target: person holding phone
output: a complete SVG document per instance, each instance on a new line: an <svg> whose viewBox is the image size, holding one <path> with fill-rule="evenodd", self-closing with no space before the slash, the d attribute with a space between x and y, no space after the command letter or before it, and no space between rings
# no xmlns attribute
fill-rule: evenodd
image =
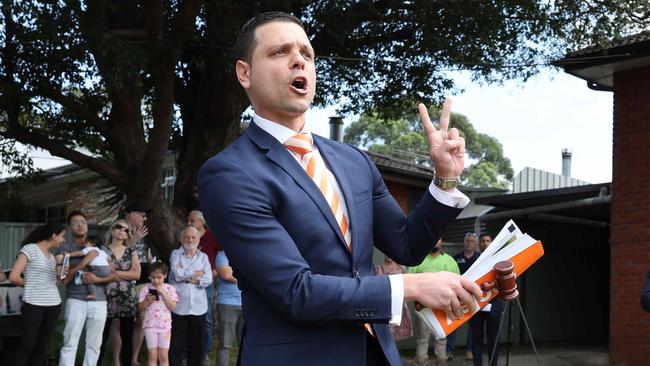
<svg viewBox="0 0 650 366"><path fill-rule="evenodd" d="M150 265L150 272L149 277L151 282L143 286L139 293L139 310L144 313L143 326L143 330L148 352L148 366L162 365L161 366L169 365L168 353L170 345L172 324L171 313L176 307L178 301L178 297L174 286L164 283L168 273L168 266L161 262L157 262Z"/></svg>

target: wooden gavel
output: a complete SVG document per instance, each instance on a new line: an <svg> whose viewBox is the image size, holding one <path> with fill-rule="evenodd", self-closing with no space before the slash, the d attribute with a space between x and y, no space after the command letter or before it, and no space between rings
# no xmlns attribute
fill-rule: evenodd
<svg viewBox="0 0 650 366"><path fill-rule="evenodd" d="M499 291L498 297L505 301L512 301L517 299L519 295L516 283L516 273L513 272L514 268L514 264L510 261L502 261L495 264L493 268L496 275L496 280L491 282L485 282L480 285L481 288L485 293L495 288Z"/></svg>
<svg viewBox="0 0 650 366"><path fill-rule="evenodd" d="M485 282L480 285L483 292L488 292L495 288L497 288L499 292L498 297L505 301L512 301L517 299L519 295L516 283L516 273L513 272L514 268L514 264L510 261L502 261L495 264L493 268L496 276L496 280L491 282ZM420 304L421 303L415 302L415 309L419 311L425 307Z"/></svg>

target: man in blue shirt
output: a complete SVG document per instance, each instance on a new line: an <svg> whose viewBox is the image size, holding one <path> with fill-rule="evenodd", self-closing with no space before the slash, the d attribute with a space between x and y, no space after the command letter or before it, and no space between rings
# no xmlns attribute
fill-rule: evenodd
<svg viewBox="0 0 650 366"><path fill-rule="evenodd" d="M243 325L243 321L241 303L241 292L238 287L237 280L233 275L233 271L229 264L228 259L224 251L220 251L217 256L216 261L216 266L220 284L217 299L217 313L219 328L219 344L217 354L217 366L226 366L229 364L230 350L234 340L240 343Z"/></svg>

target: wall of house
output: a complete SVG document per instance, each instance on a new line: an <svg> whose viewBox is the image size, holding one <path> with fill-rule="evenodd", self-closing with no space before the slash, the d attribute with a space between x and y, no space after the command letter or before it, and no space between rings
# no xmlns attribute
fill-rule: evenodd
<svg viewBox="0 0 650 366"><path fill-rule="evenodd" d="M107 198L106 192L108 188L108 184L104 179L93 178L92 179L76 182L69 184L67 195L68 199L67 204L67 213L76 210L81 210L86 216L90 223L105 225L110 224L117 216L117 211L102 204Z"/></svg>
<svg viewBox="0 0 650 366"><path fill-rule="evenodd" d="M389 180L385 180L386 185L389 191L406 214L409 212L409 187L402 183L396 182Z"/></svg>
<svg viewBox="0 0 650 366"><path fill-rule="evenodd" d="M640 307L639 299L646 273L650 268L650 185L650 100L650 67L639 68L614 74L614 111L612 209L611 248L610 319L610 356L612 364L639 365L647 365L650 352L650 314L644 313Z"/></svg>

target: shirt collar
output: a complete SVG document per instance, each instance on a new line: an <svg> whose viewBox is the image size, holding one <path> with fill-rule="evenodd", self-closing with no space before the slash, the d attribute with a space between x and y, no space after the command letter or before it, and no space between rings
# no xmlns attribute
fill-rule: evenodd
<svg viewBox="0 0 650 366"><path fill-rule="evenodd" d="M283 125L273 121L264 118L254 113L253 120L259 127L272 136L282 144L284 144L287 140L296 135L295 131ZM310 122L306 120L301 133L310 134L311 130Z"/></svg>

